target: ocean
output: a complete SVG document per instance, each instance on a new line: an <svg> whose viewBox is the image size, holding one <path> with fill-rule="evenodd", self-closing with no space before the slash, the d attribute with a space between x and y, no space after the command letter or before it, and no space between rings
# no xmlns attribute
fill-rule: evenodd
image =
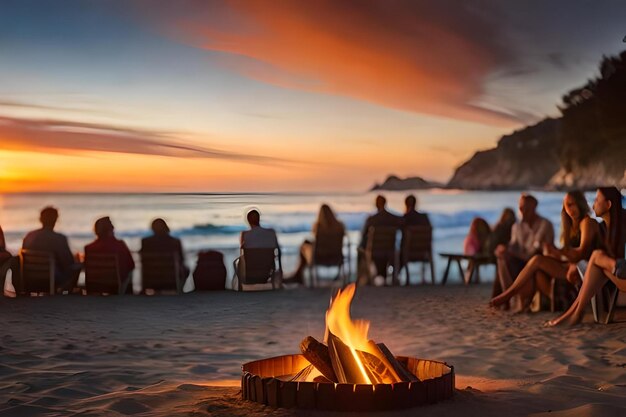
<svg viewBox="0 0 626 417"><path fill-rule="evenodd" d="M212 249L224 252L230 281L233 273L232 261L238 255L239 233L246 228L245 213L253 207L260 211L262 224L276 229L283 253L283 265L286 274L294 270L297 263L299 247L303 240L311 237L311 226L322 203L328 203L347 227L352 250L352 271L355 272L355 253L360 237L360 231L366 217L374 211L374 200L377 193L301 193L215 193L147 194L45 193L13 193L0 195L0 224L4 230L8 250L17 254L24 236L28 231L39 227L39 211L48 204L57 207L61 213L56 230L67 235L73 252L83 252L84 245L94 240L93 223L99 217L110 216L114 225L117 237L124 239L135 256L140 247L140 239L149 234L150 222L158 216L167 221L173 234L181 239L186 253L186 263L194 270L198 251ZM420 210L428 213L434 228L434 252L459 252L471 221L478 216L485 218L490 224L495 223L505 207L517 208L519 192L462 191L435 189L415 192ZM563 192L532 192L539 200L539 213L553 222L558 232ZM384 192L390 210L399 214L403 211L406 192ZM445 267L443 258L435 257L437 281L439 282ZM451 283L460 280L453 269L449 279ZM140 273L136 269L133 283L137 289ZM418 266L414 264L413 280L418 282ZM493 270L485 270L482 277L493 277ZM595 193L587 193L587 199L592 203ZM193 289L192 282L187 282L186 290Z"/></svg>

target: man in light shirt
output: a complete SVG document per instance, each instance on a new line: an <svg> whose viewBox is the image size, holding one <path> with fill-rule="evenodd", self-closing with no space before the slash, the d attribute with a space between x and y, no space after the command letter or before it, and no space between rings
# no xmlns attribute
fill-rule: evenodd
<svg viewBox="0 0 626 417"><path fill-rule="evenodd" d="M498 245L495 250L497 261L498 280L494 283L494 296L507 289L532 256L541 252L544 243L554 244L554 228L550 221L544 218L537 213L538 200L530 194L522 194L519 201L519 209L522 220L513 225L511 233L511 239L508 245ZM505 304L505 308L510 307Z"/></svg>
<svg viewBox="0 0 626 417"><path fill-rule="evenodd" d="M256 210L253 209L248 212L246 217L250 226L250 230L242 231L240 237L240 248L273 248L277 250L277 255L278 269L275 271L277 282L282 283L282 256L280 247L275 230L271 228L265 228L260 225L260 213Z"/></svg>

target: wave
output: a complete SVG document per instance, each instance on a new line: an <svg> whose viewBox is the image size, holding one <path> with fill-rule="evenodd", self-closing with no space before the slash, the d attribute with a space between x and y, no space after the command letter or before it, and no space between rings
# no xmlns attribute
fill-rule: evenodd
<svg viewBox="0 0 626 417"><path fill-rule="evenodd" d="M496 221L500 211L494 210L486 210L480 211L468 210L449 213L428 213L432 225L439 236L454 236L466 233L473 218L482 217L491 223ZM287 234L310 233L316 213L297 212L299 213L284 213L280 215L269 216L263 224L274 229L280 234ZM171 230L172 235L179 237L222 235L236 235L247 228L245 224L231 225L224 225L209 223L201 223L189 227ZM366 218L372 213L366 212L341 212L338 216L349 232L361 231ZM140 238L150 235L151 231L147 228L128 229L116 228L116 234L117 238ZM59 230L59 232L67 234L69 238L86 239L94 239L93 231L77 230ZM24 230L4 231L7 238L22 239L28 231Z"/></svg>
<svg viewBox="0 0 626 417"><path fill-rule="evenodd" d="M474 217L483 217L489 222L495 222L499 214L499 210L476 211L470 210L451 213L428 213L431 223L435 229L450 229L446 235L458 234L460 229L466 231ZM274 228L278 233L288 234L310 233L315 217L315 213L288 213L281 216L280 220L271 218L262 224L266 227ZM248 228L243 225L216 225L209 223L194 226L190 228L173 231L173 234L181 236L192 235L237 234ZM340 213L338 216L348 231L361 231L365 220L372 213L364 212L355 212L351 213Z"/></svg>

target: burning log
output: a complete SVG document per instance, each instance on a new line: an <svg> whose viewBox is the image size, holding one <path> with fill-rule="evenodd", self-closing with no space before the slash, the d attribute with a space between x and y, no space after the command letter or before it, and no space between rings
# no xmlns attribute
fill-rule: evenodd
<svg viewBox="0 0 626 417"><path fill-rule="evenodd" d="M352 349L345 344L336 336L328 331L328 349L331 360L332 366L337 376L337 383L369 384L373 383L369 379L364 367L360 362L360 358L356 355L356 350Z"/></svg>
<svg viewBox="0 0 626 417"><path fill-rule="evenodd" d="M329 352L333 368L334 369L340 383L371 384L406 382L417 379L406 370L399 372L396 370L396 366L402 370L402 365L394 358L386 347L383 347L392 359L390 360L382 349L372 341L368 342L367 347L368 351L351 348L344 343L335 335L330 332L328 334Z"/></svg>
<svg viewBox="0 0 626 417"><path fill-rule="evenodd" d="M386 346L386 345L382 343L375 344L376 345L392 367L402 380L402 381L406 381L415 382L419 380L416 376L409 371L405 366L396 359Z"/></svg>
<svg viewBox="0 0 626 417"><path fill-rule="evenodd" d="M333 369L328 347L310 336L308 336L301 341L300 346L301 351L305 358L326 378L331 381L336 382L338 381L337 377Z"/></svg>

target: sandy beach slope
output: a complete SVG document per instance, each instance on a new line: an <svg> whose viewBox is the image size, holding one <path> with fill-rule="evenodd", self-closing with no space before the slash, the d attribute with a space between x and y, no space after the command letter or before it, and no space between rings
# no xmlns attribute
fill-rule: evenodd
<svg viewBox="0 0 626 417"><path fill-rule="evenodd" d="M105 297L63 296L0 300L3 330L0 334L0 416L72 415L89 416L177 416L349 415L296 410L278 410L240 400L239 389L240 364L250 360L297 352L299 341L307 335L323 338L325 312L330 298L330 289L301 289L271 293L239 293L229 292L150 297L139 296ZM455 366L457 393L453 399L440 404L381 415L450 416L626 416L626 322L605 326L592 324L590 314L583 325L573 328L545 329L541 323L554 316L549 313L516 316L487 309L490 286L464 287L361 288L353 304L353 317L372 320L370 337L386 344L396 354L443 360ZM620 310L617 319L626 320L626 312Z"/></svg>

